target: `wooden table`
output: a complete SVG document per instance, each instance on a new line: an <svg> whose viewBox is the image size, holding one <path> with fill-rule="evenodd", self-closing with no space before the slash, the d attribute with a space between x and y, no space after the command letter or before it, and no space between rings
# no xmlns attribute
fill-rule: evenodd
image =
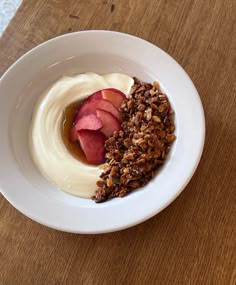
<svg viewBox="0 0 236 285"><path fill-rule="evenodd" d="M56 231L37 224L18 212L1 195L0 200L0 284L145 284L236 284L236 227L235 214L236 198L236 31L236 2L232 0L184 0L180 1L162 0L158 1L112 0L103 1L95 0L68 1L64 0L25 0L0 40L0 76L4 73L11 64L28 50L42 42L56 36L70 32L88 29L107 29L129 33L145 39L155 44L167 52L181 64L193 80L200 94L205 111L206 121L206 141L202 160L192 180L177 200L157 216L137 226L123 231L101 235L76 235Z"/></svg>

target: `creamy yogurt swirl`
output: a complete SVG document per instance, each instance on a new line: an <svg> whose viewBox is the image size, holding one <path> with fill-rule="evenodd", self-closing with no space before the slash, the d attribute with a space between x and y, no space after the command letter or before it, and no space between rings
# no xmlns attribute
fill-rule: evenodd
<svg viewBox="0 0 236 285"><path fill-rule="evenodd" d="M63 116L63 111L65 107L74 102L84 99L96 91L106 88L115 88L121 91L125 94L128 94L134 82L132 78L126 75L117 73L113 73L102 76L95 73L90 72L72 77L64 77L59 80L49 89L44 92L35 105L34 111L29 133L29 141L30 151L34 162L42 174L49 180L55 184L61 189L68 193L82 197L92 197L96 189L96 183L102 170L99 167L87 165L75 159L68 151L64 144L61 132L61 127Z"/></svg>

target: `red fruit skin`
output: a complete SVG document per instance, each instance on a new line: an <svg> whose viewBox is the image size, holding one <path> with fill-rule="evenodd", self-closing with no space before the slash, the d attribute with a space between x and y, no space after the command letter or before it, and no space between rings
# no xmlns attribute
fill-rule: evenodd
<svg viewBox="0 0 236 285"><path fill-rule="evenodd" d="M70 130L70 141L72 142L76 142L78 139L78 137L76 129L74 125L73 125Z"/></svg>
<svg viewBox="0 0 236 285"><path fill-rule="evenodd" d="M78 137L80 144L81 148L83 151L86 157L88 163L94 165L98 165L104 163L105 159L105 145L106 137L100 131L94 130L79 130L78 132L77 130Z"/></svg>
<svg viewBox="0 0 236 285"><path fill-rule="evenodd" d="M98 91L89 96L86 100L86 101L89 100L87 101L94 99L102 99L103 97L101 91L101 90Z"/></svg>
<svg viewBox="0 0 236 285"><path fill-rule="evenodd" d="M100 90L96 92L91 95L85 99L80 107L76 112L76 116L73 124L75 125L79 117L78 118L78 113L81 107L84 105L88 104L91 100L96 99L103 99L102 95L101 90Z"/></svg>
<svg viewBox="0 0 236 285"><path fill-rule="evenodd" d="M78 131L82 129L97 130L101 128L102 127L102 123L95 114L87 114L89 115L85 115L78 119L79 120L74 124L76 131Z"/></svg>
<svg viewBox="0 0 236 285"><path fill-rule="evenodd" d="M79 118L80 118L85 115L91 114L92 113L96 113L96 109L101 109L109 112L118 119L120 119L120 113L118 109L109 101L104 99L100 99L94 98L95 99L86 100L79 109L76 117L75 122L77 122Z"/></svg>
<svg viewBox="0 0 236 285"><path fill-rule="evenodd" d="M102 124L102 128L100 130L101 134L102 133L108 138L113 135L114 131L119 131L121 128L120 122L110 113L106 111L99 109L97 109L96 112L97 116L100 120Z"/></svg>
<svg viewBox="0 0 236 285"><path fill-rule="evenodd" d="M112 88L108 88L100 91L102 95L103 99L110 101L118 110L122 103L126 98L125 94L119 90Z"/></svg>

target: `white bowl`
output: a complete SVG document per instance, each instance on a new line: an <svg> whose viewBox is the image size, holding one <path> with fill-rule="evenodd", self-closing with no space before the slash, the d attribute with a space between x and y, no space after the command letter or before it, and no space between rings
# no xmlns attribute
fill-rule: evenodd
<svg viewBox="0 0 236 285"><path fill-rule="evenodd" d="M41 44L24 55L5 73L0 82L0 125L1 133L0 156L0 185L2 194L18 210L35 221L52 228L69 232L80 233L103 233L123 229L139 223L153 216L169 205L181 192L190 180L199 162L203 148L205 133L205 124L203 108L198 93L189 77L176 61L159 48L141 39L130 35L108 31L84 31L69 34L58 37ZM28 133L33 107L40 94L49 86L63 75L72 75L90 71L104 74L112 72L118 72L137 77L144 81L151 82L157 79L168 96L175 111L176 134L177 138L167 161L154 179L145 187L123 198L118 198L102 204L97 204L92 200L75 197L65 193L49 182L41 175L31 160L28 147Z"/></svg>

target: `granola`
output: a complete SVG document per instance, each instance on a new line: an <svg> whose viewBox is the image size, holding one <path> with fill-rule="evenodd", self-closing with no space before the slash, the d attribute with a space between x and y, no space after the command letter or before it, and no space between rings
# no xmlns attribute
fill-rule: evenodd
<svg viewBox="0 0 236 285"><path fill-rule="evenodd" d="M175 127L173 118L174 112L166 95L161 91L157 80L153 84L142 82L134 77L134 84L128 97L122 104L120 108L122 119L121 130L114 132L113 136L106 140L105 144L106 152L106 162L103 166L103 171L97 184L98 187L93 198L97 202L102 202L115 197L123 197L128 193L138 188L145 186L155 175L160 166L164 163L172 143L176 138L174 134Z"/></svg>

